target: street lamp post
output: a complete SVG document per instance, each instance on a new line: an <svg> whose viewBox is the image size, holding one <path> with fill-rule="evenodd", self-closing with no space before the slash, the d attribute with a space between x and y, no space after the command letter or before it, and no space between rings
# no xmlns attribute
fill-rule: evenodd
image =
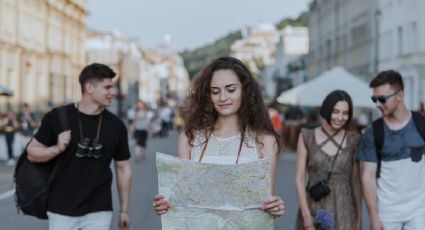
<svg viewBox="0 0 425 230"><path fill-rule="evenodd" d="M381 16L381 12L378 8L377 10L376 8L374 16L375 18L375 46L374 65L374 70L375 74L377 74L379 70L379 52L380 38L379 25Z"/></svg>

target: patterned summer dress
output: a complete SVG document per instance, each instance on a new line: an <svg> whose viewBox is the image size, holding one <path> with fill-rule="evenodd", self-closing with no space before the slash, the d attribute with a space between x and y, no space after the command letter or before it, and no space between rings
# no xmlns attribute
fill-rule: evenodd
<svg viewBox="0 0 425 230"><path fill-rule="evenodd" d="M359 134L348 132L346 138L346 145L342 147L336 160L331 178L328 184L331 190L330 194L319 201L315 202L311 199L307 190L306 193L308 205L313 217L318 209L323 209L332 213L334 218L335 224L330 230L355 230L355 203L352 190L351 182L352 170L355 159L354 154L353 144L357 144L360 137ZM303 129L301 132L307 151L307 163L308 185L311 186L322 180L327 178L327 174L332 168L332 163L333 157L324 152L316 142L314 129ZM304 225L302 216L299 209L296 224L296 229L300 230L304 229Z"/></svg>

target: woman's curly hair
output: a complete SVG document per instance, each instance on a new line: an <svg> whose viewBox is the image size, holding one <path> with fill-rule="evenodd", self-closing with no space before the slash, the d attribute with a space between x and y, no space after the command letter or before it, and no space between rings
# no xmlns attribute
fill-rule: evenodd
<svg viewBox="0 0 425 230"><path fill-rule="evenodd" d="M256 135L256 141L258 142L258 135L265 134L274 135L280 151L279 137L273 127L267 108L264 104L259 86L246 66L238 59L231 57L220 57L212 62L201 70L192 82L189 94L185 100L185 105L183 110L183 114L185 122L185 133L191 146L195 137L195 132L202 131L212 132L218 117L218 114L214 107L211 97L211 83L214 72L221 70L232 70L237 76L242 85L241 106L238 113L242 137L244 140L246 131L253 131Z"/></svg>

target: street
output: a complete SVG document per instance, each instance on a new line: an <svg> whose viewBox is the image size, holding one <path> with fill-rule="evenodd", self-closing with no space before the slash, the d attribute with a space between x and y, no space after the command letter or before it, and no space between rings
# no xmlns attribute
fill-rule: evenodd
<svg viewBox="0 0 425 230"><path fill-rule="evenodd" d="M160 152L175 155L177 143L177 132L171 132L167 138L154 138L150 137L148 141L148 155L142 162L138 164L132 159L133 180L129 208L129 212L131 219L131 229L158 230L161 228L160 217L155 214L151 205L153 197L157 192L157 174L155 164L155 152ZM0 221L2 230L36 230L47 229L47 221L39 220L35 218L18 214L14 204L12 176L13 176L13 167L0 164ZM295 153L282 153L280 157L276 182L276 194L282 197L285 202L285 214L275 221L275 230L290 229L294 229L295 224L296 214L298 207L296 198L294 177L295 171ZM119 209L117 191L114 183L113 192L114 205L115 210L111 229L117 229L118 209ZM367 212L363 204L363 229L368 229ZM130 140L130 147L133 147L133 140Z"/></svg>

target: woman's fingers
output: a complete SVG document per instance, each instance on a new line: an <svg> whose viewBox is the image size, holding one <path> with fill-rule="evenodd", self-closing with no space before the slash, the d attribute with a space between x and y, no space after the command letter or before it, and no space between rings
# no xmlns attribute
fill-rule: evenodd
<svg viewBox="0 0 425 230"><path fill-rule="evenodd" d="M275 217L277 217L281 216L284 212L284 203L282 199L279 197L275 196L263 202L263 204L261 209L269 213Z"/></svg>
<svg viewBox="0 0 425 230"><path fill-rule="evenodd" d="M158 195L155 196L152 204L154 208L156 213L159 215L165 214L168 210L170 207L171 209L171 205L164 197L164 196L158 194Z"/></svg>
<svg viewBox="0 0 425 230"><path fill-rule="evenodd" d="M264 210L268 210L277 206L282 205L283 209L284 207L284 203L282 199L279 197L275 196L263 202L262 207L261 209Z"/></svg>
<svg viewBox="0 0 425 230"><path fill-rule="evenodd" d="M155 194L154 201L160 200L165 198L163 197L165 196L163 196L159 194L157 194L156 196Z"/></svg>

